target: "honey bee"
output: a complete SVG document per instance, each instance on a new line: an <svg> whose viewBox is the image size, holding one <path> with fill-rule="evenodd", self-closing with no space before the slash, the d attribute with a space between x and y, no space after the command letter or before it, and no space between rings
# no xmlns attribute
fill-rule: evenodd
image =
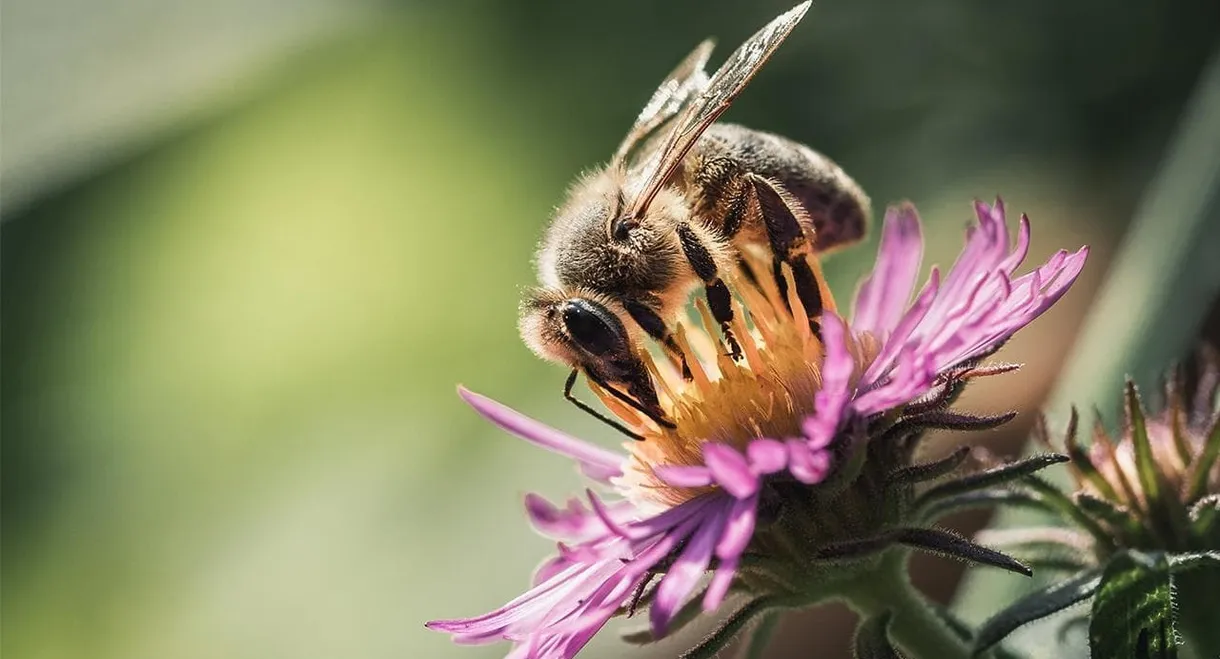
<svg viewBox="0 0 1220 659"><path fill-rule="evenodd" d="M738 48L711 77L704 71L714 42L703 41L663 80L606 166L578 180L550 225L535 257L541 286L531 291L522 303L519 327L524 340L538 356L572 367L563 394L570 402L629 435L635 435L574 397L571 390L581 371L593 383L660 424L673 427L659 404L655 388L641 358L640 329L678 360L680 353L670 327L700 284L732 358L740 359L740 350L729 326L733 318L732 296L721 275L740 267L742 249L762 249L771 254L777 283L783 285L782 264L790 265L794 289L816 331L822 305L818 283L806 257L862 238L871 212L868 196L839 166L811 148L779 136L716 121L808 11L808 1L774 19Z"/></svg>

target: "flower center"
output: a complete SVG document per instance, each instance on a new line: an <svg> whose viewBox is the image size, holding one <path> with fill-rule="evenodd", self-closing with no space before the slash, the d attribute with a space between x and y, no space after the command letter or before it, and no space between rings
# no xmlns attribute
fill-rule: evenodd
<svg viewBox="0 0 1220 659"><path fill-rule="evenodd" d="M652 470L657 465L703 465L702 444L713 440L743 450L751 440L762 437L779 439L800 436L802 421L814 412L815 394L821 389L823 345L797 295L789 272L785 265L783 290L772 277L747 278L735 271L728 284L734 293L732 331L741 348L742 357L734 362L717 325L702 300L696 301L699 323L678 323L674 332L692 377L683 379L677 356L665 359L642 355L652 374L661 405L676 427L661 427L604 392L594 389L603 403L644 439L626 445L631 456L617 485L636 504L667 507L682 503L704 492L706 488L676 488L661 481ZM866 335L849 341L860 374L881 348L874 338ZM809 261L817 279L825 309L835 311L835 303L815 258ZM752 272L771 272L770 265L752 261Z"/></svg>

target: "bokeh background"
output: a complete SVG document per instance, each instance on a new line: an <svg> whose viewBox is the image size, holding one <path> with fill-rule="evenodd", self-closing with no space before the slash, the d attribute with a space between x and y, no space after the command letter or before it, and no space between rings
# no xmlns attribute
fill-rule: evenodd
<svg viewBox="0 0 1220 659"><path fill-rule="evenodd" d="M519 505L526 490L558 497L580 484L570 466L492 429L460 404L453 391L460 382L578 434L614 444L619 438L561 401L562 371L533 359L515 335L515 310L537 237L573 174L606 158L662 74L705 35L721 39L715 62L790 2L698 1L363 2L350 0L6 0L1 20L2 200L3 655L15 659L495 657L503 648L459 648L421 626L426 619L479 613L517 594L548 545L528 532ZM918 203L927 224L928 262L951 262L974 198L1003 194L1010 208L1034 218L1034 258L1087 242L1095 249L1087 274L1063 303L1007 347L1000 357L1029 365L994 388L980 386L963 401L979 411L1034 410L1046 394L1207 60L1220 41L1220 5L1213 0L1115 4L1101 0L1021 2L823 0L729 113L727 118L789 135L834 156L881 204L906 198ZM785 620L774 657L845 656L848 612L832 609ZM873 258L870 244L832 257L826 271L844 301ZM946 599L958 568L930 561L920 584ZM1016 451L1031 414L1007 430L979 438L998 452ZM588 655L618 657L622 649L606 637Z"/></svg>

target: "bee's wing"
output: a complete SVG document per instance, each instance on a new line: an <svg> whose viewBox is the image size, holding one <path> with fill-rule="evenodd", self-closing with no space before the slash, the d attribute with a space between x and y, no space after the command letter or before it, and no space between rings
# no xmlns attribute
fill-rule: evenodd
<svg viewBox="0 0 1220 659"><path fill-rule="evenodd" d="M670 131L661 148L651 154L641 167L640 174L628 188L627 217L640 217L664 183L699 137L729 106L806 13L812 3L808 0L770 22L734 51L708 82L705 90L681 110L671 123Z"/></svg>
<svg viewBox="0 0 1220 659"><path fill-rule="evenodd" d="M616 164L623 163L635 145L680 111L690 100L705 91L710 80L705 68L714 46L714 40L708 39L701 43L663 80L639 115L613 156L612 163Z"/></svg>

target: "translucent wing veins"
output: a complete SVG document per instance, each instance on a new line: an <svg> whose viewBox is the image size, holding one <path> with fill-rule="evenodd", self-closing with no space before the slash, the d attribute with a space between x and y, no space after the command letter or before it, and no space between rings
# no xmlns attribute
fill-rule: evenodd
<svg viewBox="0 0 1220 659"><path fill-rule="evenodd" d="M627 217L640 217L663 185L701 135L730 105L805 15L811 4L808 0L770 22L734 51L712 77L701 94L682 109L673 120L671 130L662 147L647 158L628 190Z"/></svg>
<svg viewBox="0 0 1220 659"><path fill-rule="evenodd" d="M691 99L704 92L710 80L705 69L714 45L714 40L708 39L701 43L663 80L639 114L632 127L615 152L612 162L616 164L623 162L636 144L679 112Z"/></svg>

